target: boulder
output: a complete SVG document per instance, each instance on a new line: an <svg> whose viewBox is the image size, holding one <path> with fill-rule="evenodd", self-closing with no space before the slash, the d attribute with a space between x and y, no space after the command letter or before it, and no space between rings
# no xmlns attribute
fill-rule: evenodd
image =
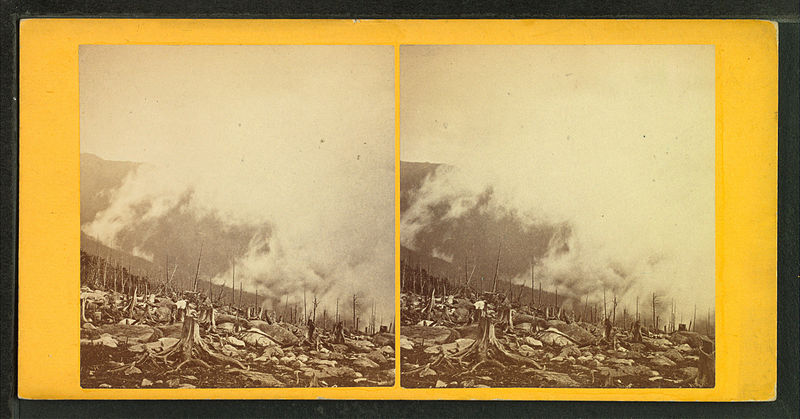
<svg viewBox="0 0 800 419"><path fill-rule="evenodd" d="M223 322L225 323L218 323L216 326L217 330L224 331L231 333L235 332L235 327L233 323L227 322Z"/></svg>
<svg viewBox="0 0 800 419"><path fill-rule="evenodd" d="M534 375L538 378L546 382L548 387L578 387L581 385L574 380L568 375L564 373L560 373L551 371L533 371Z"/></svg>
<svg viewBox="0 0 800 419"><path fill-rule="evenodd" d="M649 361L654 365L659 366L673 366L677 365L671 360L661 355L657 355Z"/></svg>
<svg viewBox="0 0 800 419"><path fill-rule="evenodd" d="M673 343L677 345L688 344L692 348L699 348L703 346L703 344L713 344L713 342L707 337L696 332L686 331L678 331L680 332L675 332L670 335L669 338Z"/></svg>
<svg viewBox="0 0 800 419"><path fill-rule="evenodd" d="M585 345L597 341L594 335L583 328L574 323L568 324L559 320L552 320L547 322L547 326L555 329L567 336L572 340L579 345Z"/></svg>
<svg viewBox="0 0 800 419"><path fill-rule="evenodd" d="M535 348L538 347L542 347L543 343L540 341L532 337L528 336L526 337L525 338L525 343L530 346Z"/></svg>
<svg viewBox="0 0 800 419"><path fill-rule="evenodd" d="M333 366L324 366L320 371L318 378L336 377L351 378L358 378L356 371L349 367L345 366L331 367Z"/></svg>
<svg viewBox="0 0 800 419"><path fill-rule="evenodd" d="M395 337L393 333L381 332L383 333L378 333L373 336L373 341L375 345L380 346L389 346L394 347Z"/></svg>
<svg viewBox="0 0 800 419"><path fill-rule="evenodd" d="M99 326L98 331L102 334L108 334L116 338L118 341L130 344L143 342L147 342L153 336L154 330L152 327L145 325L113 324Z"/></svg>
<svg viewBox="0 0 800 419"><path fill-rule="evenodd" d="M442 351L446 353L455 353L460 351L470 346L474 341L474 339L461 338L453 342L440 345L434 345L426 348L424 352L431 354L436 354Z"/></svg>
<svg viewBox="0 0 800 419"><path fill-rule="evenodd" d="M414 345L412 341L401 335L400 341L400 345L401 349L408 350L413 350Z"/></svg>
<svg viewBox="0 0 800 419"><path fill-rule="evenodd" d="M679 350L673 348L664 352L663 356L675 362L680 362L684 359L682 355Z"/></svg>
<svg viewBox="0 0 800 419"><path fill-rule="evenodd" d="M370 352L374 349L375 345L373 343L366 340L358 339L349 339L345 338L345 343L350 350L355 352L366 353Z"/></svg>
<svg viewBox="0 0 800 419"><path fill-rule="evenodd" d="M267 336L275 342L284 347L293 346L300 342L300 339L291 331L281 325L275 324L268 324L267 322L259 320L254 320L249 322L251 328L255 328L263 332Z"/></svg>
<svg viewBox="0 0 800 419"><path fill-rule="evenodd" d="M387 358L384 356L381 350L377 350L367 354L366 357L372 361L376 362L378 364L384 364L388 362Z"/></svg>
<svg viewBox="0 0 800 419"><path fill-rule="evenodd" d="M644 341L649 347L655 350L664 350L672 347L672 342L666 339L662 338L646 339L645 337Z"/></svg>
<svg viewBox="0 0 800 419"><path fill-rule="evenodd" d="M537 339L544 344L550 346L564 347L573 344L573 342L559 333L555 333L550 331L542 331L537 334Z"/></svg>
<svg viewBox="0 0 800 419"><path fill-rule="evenodd" d="M159 326L155 328L160 332L163 337L169 337L180 338L182 333L182 323L176 323L174 324Z"/></svg>
<svg viewBox="0 0 800 419"><path fill-rule="evenodd" d="M245 346L245 342L233 336L228 336L226 339L229 344L235 347L240 348L241 348Z"/></svg>
<svg viewBox="0 0 800 419"><path fill-rule="evenodd" d="M470 312L467 308L459 307L454 310L453 315L455 322L460 323L466 322L469 318L470 314Z"/></svg>
<svg viewBox="0 0 800 419"><path fill-rule="evenodd" d="M372 369L377 368L379 367L378 363L375 362L367 358L357 358L354 362L353 360L353 365L362 368L367 368Z"/></svg>
<svg viewBox="0 0 800 419"><path fill-rule="evenodd" d="M694 367L684 367L679 370L679 373L681 377L685 380L689 380L694 379L698 376L698 368Z"/></svg>
<svg viewBox="0 0 800 419"><path fill-rule="evenodd" d="M156 321L161 322L167 322L171 320L172 316L172 310L168 307L163 306L157 308L153 311L152 316Z"/></svg>
<svg viewBox="0 0 800 419"><path fill-rule="evenodd" d="M332 367L335 367L337 364L337 362L332 360L322 360L312 359L309 363L320 365Z"/></svg>
<svg viewBox="0 0 800 419"><path fill-rule="evenodd" d="M177 343L180 339L169 337L164 337L166 338L161 338L154 342L150 342L145 344L138 344L130 346L128 349L133 352L140 352L145 350L145 348L155 352L161 352L171 347Z"/></svg>
<svg viewBox="0 0 800 419"><path fill-rule="evenodd" d="M101 345L106 346L112 348L117 348L117 342L111 335L107 334L102 334L99 338L95 340L85 339L81 339L81 345Z"/></svg>
<svg viewBox="0 0 800 419"><path fill-rule="evenodd" d="M522 330L526 332L530 332L532 328L532 327L531 323L515 323L514 328L517 329Z"/></svg>
<svg viewBox="0 0 800 419"><path fill-rule="evenodd" d="M456 330L441 326L434 326L430 327L420 326L404 326L402 330L403 335L414 342L416 344L424 343L428 345L448 343L453 342L460 337L459 333Z"/></svg>
<svg viewBox="0 0 800 419"><path fill-rule="evenodd" d="M251 330L249 330L239 335L239 339L244 342L247 346L261 348L276 345L276 344L273 340L261 333Z"/></svg>
<svg viewBox="0 0 800 419"><path fill-rule="evenodd" d="M239 357L241 354L238 349L233 346L229 344L227 344L223 346L221 350L224 355L231 357Z"/></svg>
<svg viewBox="0 0 800 419"><path fill-rule="evenodd" d="M273 375L267 373L249 370L245 370L234 368L229 370L229 371L238 373L257 384L264 387L284 387L284 384L280 381L276 379Z"/></svg>

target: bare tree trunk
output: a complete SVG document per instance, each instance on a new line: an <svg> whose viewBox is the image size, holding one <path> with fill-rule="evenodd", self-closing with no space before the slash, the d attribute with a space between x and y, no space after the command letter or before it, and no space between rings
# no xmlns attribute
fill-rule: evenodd
<svg viewBox="0 0 800 419"><path fill-rule="evenodd" d="M203 243L201 240L201 244L196 268L196 273L194 278L193 287L193 291L196 292L197 290L198 278L199 274L199 270L202 254L203 247Z"/></svg>
<svg viewBox="0 0 800 419"><path fill-rule="evenodd" d="M492 289L492 293L496 293L497 284L497 280L499 268L500 257L500 253L502 245L502 238L498 247L498 251L497 255L496 266L494 274Z"/></svg>

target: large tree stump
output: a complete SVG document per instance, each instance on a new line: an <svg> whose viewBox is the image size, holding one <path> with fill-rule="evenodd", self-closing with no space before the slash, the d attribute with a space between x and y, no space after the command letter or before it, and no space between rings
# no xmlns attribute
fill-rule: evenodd
<svg viewBox="0 0 800 419"><path fill-rule="evenodd" d="M508 368L503 362L514 364L528 365L540 370L544 370L536 361L511 352L497 339L495 332L495 325L488 317L481 315L479 321L478 338L468 347L454 354L441 353L437 359L421 367L408 371L411 374L444 364L452 366L455 360L460 366L473 365L470 369L463 371L462 373L472 373L485 364L493 365L502 369Z"/></svg>
<svg viewBox="0 0 800 419"><path fill-rule="evenodd" d="M237 360L233 358L216 353L200 336L199 324L194 317L190 315L186 315L183 324L181 339L162 353L158 354L150 352L150 356L162 359L168 363L173 362L180 362L175 368L176 371L185 365L195 363L204 367L211 368L207 362L235 365L243 369L247 368Z"/></svg>
<svg viewBox="0 0 800 419"><path fill-rule="evenodd" d="M340 322L336 323L334 327L333 334L332 343L337 344L344 344L345 340L344 339L344 329L343 324L340 320Z"/></svg>
<svg viewBox="0 0 800 419"><path fill-rule="evenodd" d="M715 351L713 345L709 342L705 342L697 349L698 359L698 374L694 384L699 387L714 387L715 383Z"/></svg>

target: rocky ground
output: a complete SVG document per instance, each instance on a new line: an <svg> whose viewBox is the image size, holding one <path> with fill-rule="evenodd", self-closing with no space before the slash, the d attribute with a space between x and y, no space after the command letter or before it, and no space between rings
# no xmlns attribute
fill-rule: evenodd
<svg viewBox="0 0 800 419"><path fill-rule="evenodd" d="M82 292L81 367L81 386L85 388L169 388L318 387L393 386L395 377L394 335L384 332L368 335L342 333L343 339L336 343L332 331L316 329L315 338L309 341L307 327L282 322L238 318L226 313L225 307L215 312L215 327L210 321L199 326L199 336L207 349L220 357L180 365L181 359L165 355L180 348L186 335L181 321L175 319L176 299L154 295L136 298L131 309L130 300L121 294L84 288ZM189 301L186 313L191 316L198 307Z"/></svg>
<svg viewBox="0 0 800 419"><path fill-rule="evenodd" d="M460 298L452 296L434 299L433 305L423 297L404 293L401 297L401 386L406 387L583 387L647 388L694 387L713 387L713 340L694 332L646 333L641 342L632 342L632 332L615 328L613 343L603 339L604 332L599 325L544 318L544 313L525 307L517 307L512 318L513 328L500 321L501 303L484 302L486 312L492 319L497 342L513 356L520 356L534 363L517 362L504 357L498 362L485 362L472 371L476 363L456 359L457 354L467 353L481 335L473 313L477 298ZM701 360L703 346L712 353L710 379L703 376L700 369L708 376L709 363Z"/></svg>

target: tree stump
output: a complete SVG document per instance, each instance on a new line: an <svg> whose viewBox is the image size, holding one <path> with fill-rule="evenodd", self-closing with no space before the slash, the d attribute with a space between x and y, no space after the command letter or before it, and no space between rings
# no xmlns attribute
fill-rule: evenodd
<svg viewBox="0 0 800 419"><path fill-rule="evenodd" d="M709 342L705 342L697 349L698 357L698 374L694 384L699 387L714 387L715 383L715 351L713 345Z"/></svg>
<svg viewBox="0 0 800 419"><path fill-rule="evenodd" d="M485 363L504 369L508 367L502 362L517 364L528 365L540 370L544 369L535 361L511 352L497 339L495 332L495 325L488 317L481 315L479 321L478 338L468 347L454 354L441 353L437 359L421 367L408 371L409 375L432 367L436 367L445 364L452 366L452 361L457 361L460 366L472 364L471 368L461 373L472 373Z"/></svg>
<svg viewBox="0 0 800 419"><path fill-rule="evenodd" d="M162 353L161 354L149 353L150 356L162 359L169 364L172 357L176 360L171 362L180 362L175 369L176 371L187 364L195 363L207 368L211 368L206 361L237 366L243 369L247 368L237 360L233 358L216 353L200 336L199 324L193 316L186 315L183 324L181 339Z"/></svg>

